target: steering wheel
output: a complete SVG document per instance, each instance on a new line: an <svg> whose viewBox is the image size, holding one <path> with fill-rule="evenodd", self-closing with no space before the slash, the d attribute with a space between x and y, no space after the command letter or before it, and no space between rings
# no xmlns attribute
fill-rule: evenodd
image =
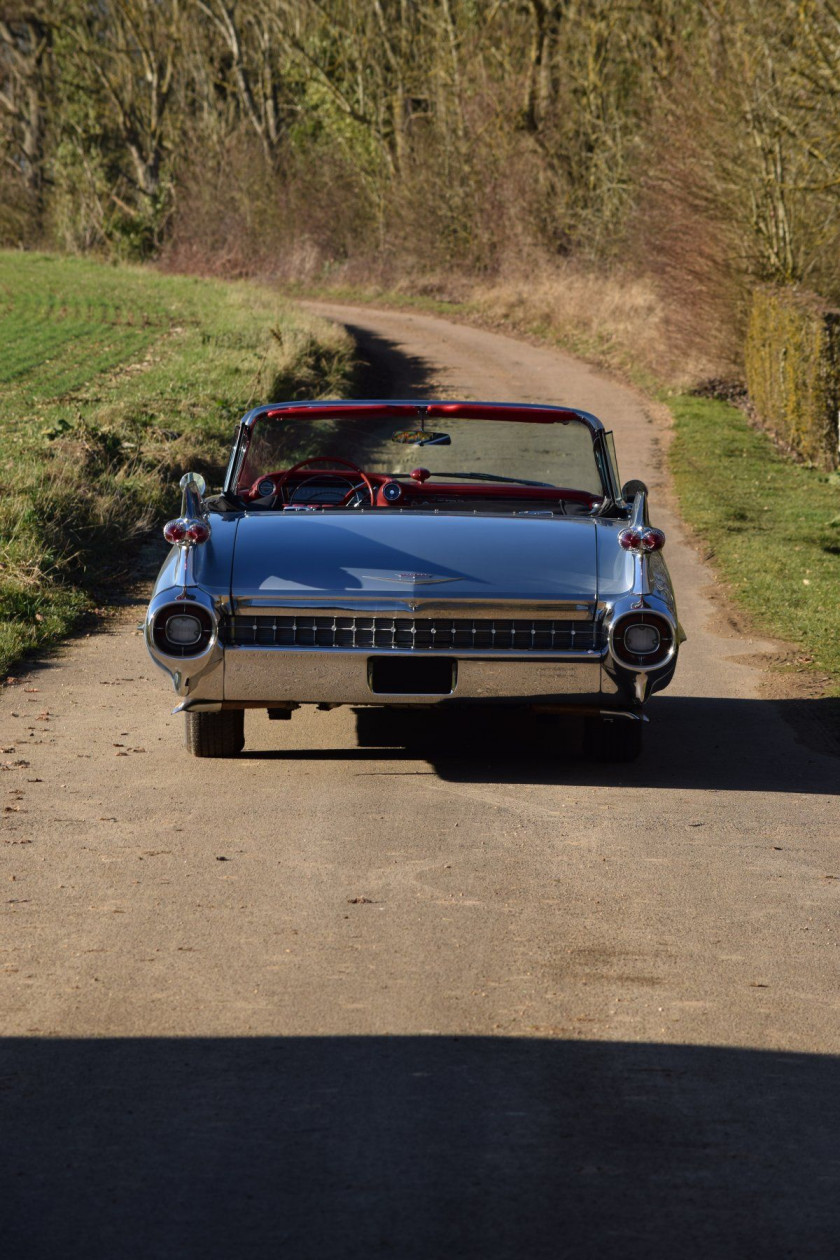
<svg viewBox="0 0 840 1260"><path fill-rule="evenodd" d="M373 485L365 472L353 463L340 457L330 456L314 456L303 459L279 475L275 480L276 492L280 494L291 476L309 466L315 464L341 465L355 473L361 480L368 492L371 506L375 505L375 491ZM339 506L345 506L349 501L358 487L351 482L351 487ZM335 473L336 477L349 482L350 478L342 478L341 473ZM294 496L294 490L288 502L292 503ZM330 471L326 471L321 475L328 476Z"/></svg>

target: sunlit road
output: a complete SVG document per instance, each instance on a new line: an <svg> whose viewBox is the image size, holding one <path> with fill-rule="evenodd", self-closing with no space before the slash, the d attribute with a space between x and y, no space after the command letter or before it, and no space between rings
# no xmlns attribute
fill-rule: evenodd
<svg viewBox="0 0 840 1260"><path fill-rule="evenodd" d="M673 688L652 702L644 756L634 766L596 767L567 746L478 739L459 756L357 748L352 713L301 711L287 724L248 714L245 754L229 763L189 759L166 680L148 661L137 628L143 602L127 602L118 621L0 692L4 910L0 1154L5 1172L4 1240L10 1256L206 1257L835 1256L839 1169L837 908L840 897L838 759L820 750L821 704L762 699L764 644L739 637L669 509L661 455L665 433L634 394L556 352L421 316L336 307L378 364L380 388L396 396L440 395L568 403L597 413L615 432L622 475L647 479L688 635Z"/></svg>

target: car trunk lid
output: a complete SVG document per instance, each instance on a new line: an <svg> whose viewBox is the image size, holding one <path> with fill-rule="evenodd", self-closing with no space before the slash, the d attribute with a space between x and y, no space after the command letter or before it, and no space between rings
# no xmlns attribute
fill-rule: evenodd
<svg viewBox="0 0 840 1260"><path fill-rule="evenodd" d="M325 605L364 607L369 603L417 606L417 602L523 602L569 605L592 617L597 596L596 532L593 521L522 517L376 512L345 513L287 512L247 515L239 521L232 570L232 595L235 609Z"/></svg>

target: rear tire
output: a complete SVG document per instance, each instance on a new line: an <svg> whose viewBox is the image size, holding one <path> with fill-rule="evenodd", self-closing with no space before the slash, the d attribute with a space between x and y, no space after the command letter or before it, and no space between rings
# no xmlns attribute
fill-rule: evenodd
<svg viewBox="0 0 840 1260"><path fill-rule="evenodd" d="M636 760L640 754L643 746L643 722L638 719L599 717L590 717L586 719L585 735L585 749L588 756L602 763L626 763Z"/></svg>
<svg viewBox="0 0 840 1260"><path fill-rule="evenodd" d="M185 744L188 751L193 755L199 757L231 757L240 753L244 745L244 710L223 710L218 712L196 712L190 711L186 712Z"/></svg>

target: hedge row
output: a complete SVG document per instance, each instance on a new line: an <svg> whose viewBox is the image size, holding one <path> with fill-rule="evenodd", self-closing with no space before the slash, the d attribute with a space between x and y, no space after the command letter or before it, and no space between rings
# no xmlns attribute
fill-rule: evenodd
<svg viewBox="0 0 840 1260"><path fill-rule="evenodd" d="M803 459L825 469L836 467L840 462L838 420L840 404L840 312L828 308L815 296L793 289L761 287L754 294L745 348L746 380L750 398L761 420Z"/></svg>

